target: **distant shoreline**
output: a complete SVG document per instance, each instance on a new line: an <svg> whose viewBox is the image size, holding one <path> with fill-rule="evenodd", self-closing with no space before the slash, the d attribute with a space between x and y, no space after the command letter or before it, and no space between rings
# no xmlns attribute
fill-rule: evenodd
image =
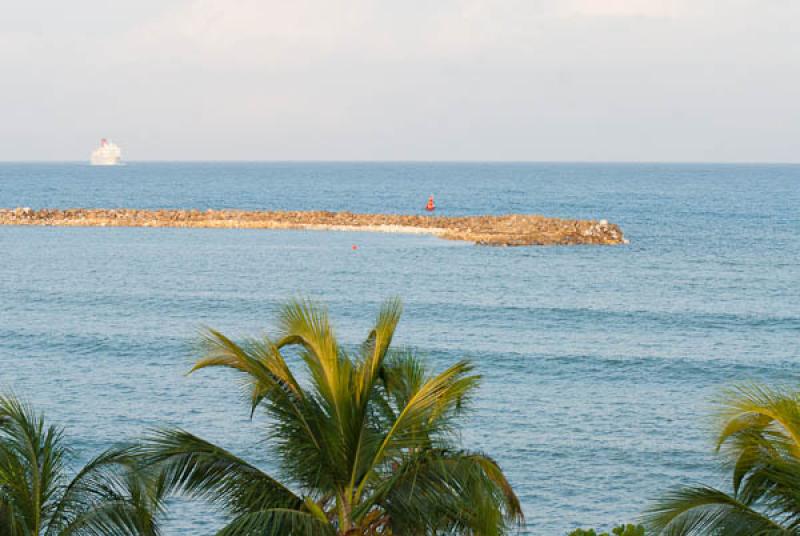
<svg viewBox="0 0 800 536"><path fill-rule="evenodd" d="M25 206L12 209L0 209L0 225L70 226L75 227L145 227L320 230L347 231L364 231L435 235L444 239L466 241L481 245L506 246L559 245L615 245L627 243L619 226L600 220L572 220L524 214L471 216L448 216L369 214L359 214L347 212L311 211L170 210L112 209L32 209Z"/></svg>

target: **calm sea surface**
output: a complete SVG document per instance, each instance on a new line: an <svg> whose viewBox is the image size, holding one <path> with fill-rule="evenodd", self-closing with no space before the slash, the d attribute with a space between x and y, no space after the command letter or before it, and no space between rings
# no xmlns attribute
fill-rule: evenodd
<svg viewBox="0 0 800 536"><path fill-rule="evenodd" d="M500 461L522 498L531 534L559 535L576 526L607 525L632 519L653 498L669 486L700 481L725 485L712 454L712 401L724 386L750 380L797 385L800 373L800 166L499 164L137 163L111 169L69 164L0 164L0 207L76 207L316 209L406 213L419 211L432 192L443 215L524 212L567 217L604 218L621 225L632 244L620 247L485 248L423 236L356 233L242 230L0 227L0 385L34 402L51 420L64 426L82 461L116 441L134 438L152 426L179 425L268 468L274 467L264 440L266 422L249 420L236 375L217 370L186 377L198 329L207 324L237 337L273 331L276 309L286 297L309 296L328 304L342 340L354 344L362 341L383 298L400 294L407 305L396 343L418 350L439 369L460 358L471 358L485 378L463 434L464 444L487 451ZM219 520L202 508L181 503L173 511L167 534L212 534Z"/></svg>

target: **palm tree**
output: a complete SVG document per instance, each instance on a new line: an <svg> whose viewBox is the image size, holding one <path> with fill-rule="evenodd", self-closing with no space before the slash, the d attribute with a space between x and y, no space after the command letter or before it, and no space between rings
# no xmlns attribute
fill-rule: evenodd
<svg viewBox="0 0 800 536"><path fill-rule="evenodd" d="M159 533L155 518L160 509L160 503L149 479L138 469L130 451L124 448L108 450L88 463L70 481L65 473L72 457L65 444L62 429L46 425L42 416L35 414L31 408L12 397L0 397L0 536L154 536Z"/></svg>
<svg viewBox="0 0 800 536"><path fill-rule="evenodd" d="M226 366L243 373L248 385L251 412L262 407L270 417L273 446L283 479L273 477L231 453L182 430L160 431L151 437L142 451L149 464L161 468L165 489L216 503L230 516L220 535L477 535L499 535L523 521L519 500L497 464L484 454L459 448L455 426L479 380L468 362L459 362L439 374L430 374L419 359L410 354L389 351L401 313L399 300L390 300L380 310L374 327L361 347L352 353L339 346L325 311L308 302L289 302L280 313L281 334L275 343L267 338L237 344L217 331L209 330L204 339L204 354L192 370ZM299 380L283 353L294 348L305 381Z"/></svg>
<svg viewBox="0 0 800 536"><path fill-rule="evenodd" d="M716 449L723 454L732 473L732 494L707 486L688 487L671 492L647 514L650 528L671 535L714 535L739 536L800 535L800 393L755 386L738 388L728 392L722 404L720 415L721 424Z"/></svg>

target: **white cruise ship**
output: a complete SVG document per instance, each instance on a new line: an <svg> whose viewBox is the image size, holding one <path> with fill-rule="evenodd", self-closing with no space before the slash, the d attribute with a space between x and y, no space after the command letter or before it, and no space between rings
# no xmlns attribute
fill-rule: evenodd
<svg viewBox="0 0 800 536"><path fill-rule="evenodd" d="M102 138L100 147L93 151L90 159L91 165L119 165L121 162L121 149L115 144L104 138Z"/></svg>

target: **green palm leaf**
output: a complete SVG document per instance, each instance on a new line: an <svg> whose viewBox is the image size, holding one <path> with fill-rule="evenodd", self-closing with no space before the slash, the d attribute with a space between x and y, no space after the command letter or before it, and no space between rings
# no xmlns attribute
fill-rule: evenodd
<svg viewBox="0 0 800 536"><path fill-rule="evenodd" d="M217 536L335 536L337 531L328 523L322 522L313 515L308 513L295 510L275 508L239 515L217 534Z"/></svg>
<svg viewBox="0 0 800 536"><path fill-rule="evenodd" d="M426 534L437 531L487 535L503 534L510 526L521 524L524 519L518 498L495 462L483 454L461 451L425 450L410 455L395 468L390 476L382 481L375 489L372 496L362 502L354 513L356 518L366 517L376 506L384 511L395 534Z"/></svg>
<svg viewBox="0 0 800 536"><path fill-rule="evenodd" d="M93 535L116 536L155 536L159 534L157 517L162 511L161 498L148 475L138 466L129 448L112 449L100 455L80 470L72 480L68 480L65 469L69 455L61 429L45 425L44 418L13 397L0 397L0 535L39 536Z"/></svg>
<svg viewBox="0 0 800 536"><path fill-rule="evenodd" d="M281 331L274 344L268 339L237 344L220 333L209 329L203 342L203 354L194 369L224 367L243 373L250 387L252 408L262 407L269 416L269 435L280 464L280 482L230 453L181 430L159 432L143 443L142 456L147 466L158 473L167 491L204 499L223 508L232 518L220 535L278 534L301 535L429 535L460 534L495 536L523 522L518 497L496 463L484 455L462 451L457 444L456 423L479 380L470 363L462 361L437 374L429 374L420 360L410 354L394 354L390 347L403 310L398 299L384 303L364 344L351 356L339 345L324 309L306 301L292 301L282 309L279 320ZM283 351L296 350L305 369L297 374L291 371Z"/></svg>
<svg viewBox="0 0 800 536"><path fill-rule="evenodd" d="M152 434L139 449L139 454L148 466L160 467L162 485L166 492L184 494L218 504L228 512L239 514L273 508L299 508L304 502L286 487L257 468L243 461L227 451L184 431L178 430L164 430Z"/></svg>
<svg viewBox="0 0 800 536"><path fill-rule="evenodd" d="M647 517L650 527L664 534L687 535L800 535L800 397L794 392L757 386L742 386L726 392L720 404L720 426L716 449L725 457L732 474L732 495L710 487L688 487L671 492L648 512Z"/></svg>
<svg viewBox="0 0 800 536"><path fill-rule="evenodd" d="M645 518L646 524L653 530L660 534L672 536L706 536L710 535L729 536L755 536L771 534L797 534L730 495L711 487L694 487L680 489L669 493L646 513Z"/></svg>

